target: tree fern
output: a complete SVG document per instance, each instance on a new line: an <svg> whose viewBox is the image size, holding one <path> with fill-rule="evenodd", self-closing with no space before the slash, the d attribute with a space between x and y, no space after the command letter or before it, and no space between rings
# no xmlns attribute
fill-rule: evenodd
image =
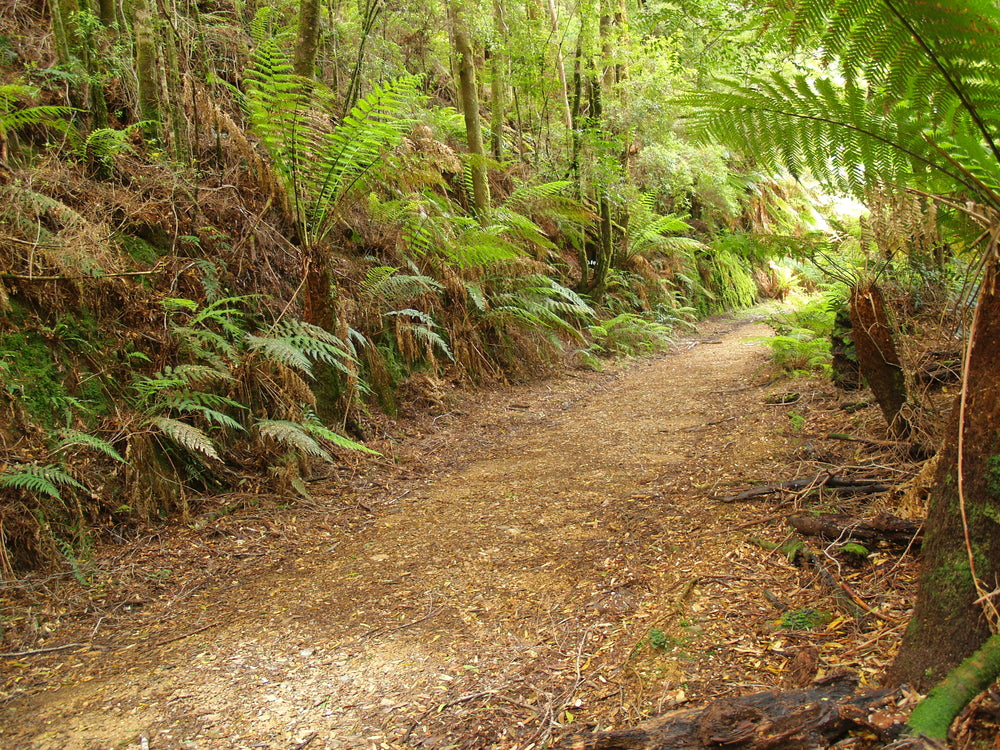
<svg viewBox="0 0 1000 750"><path fill-rule="evenodd" d="M252 127L269 153L288 195L303 238L312 244L324 239L332 228L341 199L382 157L386 151L398 143L410 123L401 116L415 92L415 80L408 76L374 88L369 95L359 100L337 126L331 129L325 124L334 114L332 94L317 82L303 79L295 75L290 61L276 39L264 39L256 48L247 78L246 106Z"/></svg>
<svg viewBox="0 0 1000 750"><path fill-rule="evenodd" d="M20 103L38 95L38 90L33 87L15 83L0 84L0 144L4 143L10 133L21 128L42 124L64 124L75 110L71 107L47 105L18 107Z"/></svg>
<svg viewBox="0 0 1000 750"><path fill-rule="evenodd" d="M362 444L352 440L322 425L315 416L310 413L306 413L302 426L303 430L307 433L321 439L326 440L339 447L351 450L359 451L375 455L382 455L378 452L373 450Z"/></svg>
<svg viewBox="0 0 1000 750"><path fill-rule="evenodd" d="M980 0L958 3L887 0L784 0L778 4L795 42L822 47L829 61L838 60L845 79L772 76L746 85L726 83L722 92L693 95L685 99L699 109L693 116L701 132L753 153L763 167L783 166L796 175L806 168L827 186L861 195L872 185L905 183L916 178L933 192L958 190L1000 209L1000 147L1000 83L992 72L1000 67L1000 12L993 3Z"/></svg>
<svg viewBox="0 0 1000 750"><path fill-rule="evenodd" d="M298 452L330 462L334 462L332 456L326 451L311 437L306 433L302 425L294 422L283 420L259 420L255 423L254 428L260 436Z"/></svg>
<svg viewBox="0 0 1000 750"><path fill-rule="evenodd" d="M432 316L420 310L409 308L384 313L385 317L393 317L406 320L401 325L400 331L409 332L431 352L436 349L445 355L448 359L454 360L452 353L446 342L434 329L436 325Z"/></svg>

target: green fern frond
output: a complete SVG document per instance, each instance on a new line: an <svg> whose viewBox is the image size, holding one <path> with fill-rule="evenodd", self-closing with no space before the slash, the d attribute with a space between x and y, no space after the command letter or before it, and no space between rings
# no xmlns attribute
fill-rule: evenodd
<svg viewBox="0 0 1000 750"><path fill-rule="evenodd" d="M229 398L221 395L202 391L184 391L161 400L157 405L157 409L168 412L195 414L200 415L209 422L227 428L240 431L244 429L242 425L231 417L218 410L224 407L243 410L244 406Z"/></svg>
<svg viewBox="0 0 1000 750"><path fill-rule="evenodd" d="M245 341L251 350L262 354L268 358L311 375L312 362L304 352L298 347L293 345L283 338L270 337L251 334L245 334Z"/></svg>
<svg viewBox="0 0 1000 750"><path fill-rule="evenodd" d="M8 487L43 495L56 500L62 500L59 490L59 486L66 487L84 492L89 492L86 487L60 467L52 465L24 464L15 464L0 475L0 487Z"/></svg>
<svg viewBox="0 0 1000 750"><path fill-rule="evenodd" d="M486 296L482 286L478 283L469 281L464 284L466 292L469 299L473 304L475 310L482 313L487 311L488 307Z"/></svg>
<svg viewBox="0 0 1000 750"><path fill-rule="evenodd" d="M126 459L106 440L91 434L68 428L59 431L60 438L52 452L57 453L72 447L80 446L98 451L120 463L126 463Z"/></svg>
<svg viewBox="0 0 1000 750"><path fill-rule="evenodd" d="M154 417L150 423L161 431L165 436L178 445L194 453L201 454L211 459L222 461L214 443L208 435L200 429L182 421L168 417Z"/></svg>
<svg viewBox="0 0 1000 750"><path fill-rule="evenodd" d="M304 422L302 426L307 433L321 439L326 440L335 445L342 448L368 453L374 455L383 455L362 444L352 440L318 423L308 422Z"/></svg>
<svg viewBox="0 0 1000 750"><path fill-rule="evenodd" d="M294 422L283 420L259 420L253 425L260 436L307 455L313 456L332 463L335 459L326 451L311 437L305 431L303 425Z"/></svg>

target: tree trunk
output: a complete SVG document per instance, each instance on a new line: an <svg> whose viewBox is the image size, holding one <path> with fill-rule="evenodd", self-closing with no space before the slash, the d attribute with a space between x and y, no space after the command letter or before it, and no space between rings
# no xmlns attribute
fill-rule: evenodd
<svg viewBox="0 0 1000 750"><path fill-rule="evenodd" d="M300 0L297 36L294 51L293 69L296 75L312 80L314 76L314 69L319 37L319 0Z"/></svg>
<svg viewBox="0 0 1000 750"><path fill-rule="evenodd" d="M144 122L143 130L145 137L150 140L159 138L160 120L160 107L159 80L156 47L156 38L153 23L153 19L147 0L131 0L135 40L136 70L138 85L138 103L140 120Z"/></svg>
<svg viewBox="0 0 1000 750"><path fill-rule="evenodd" d="M559 79L564 123L567 128L571 129L573 125L573 119L569 96L569 92L561 42L559 39L558 18L556 9L555 0L548 0L547 5L551 32L556 41L556 66Z"/></svg>
<svg viewBox="0 0 1000 750"><path fill-rule="evenodd" d="M908 399L903 368L896 350L883 296L876 282L864 282L857 285L851 290L850 311L855 349L860 369L884 415L892 436L897 439L905 439L910 434L911 428L901 409Z"/></svg>
<svg viewBox="0 0 1000 750"><path fill-rule="evenodd" d="M494 159L498 162L502 160L503 145L503 128L506 103L504 76L506 71L504 63L505 57L501 52L501 43L507 39L507 26L504 18L502 3L498 0L494 0L494 20L498 43L492 46L489 51L491 72L490 89L491 124L490 129L491 153Z"/></svg>
<svg viewBox="0 0 1000 750"><path fill-rule="evenodd" d="M470 169L472 179L474 212L480 217L484 217L490 203L479 103L474 56L461 3L453 0L450 6L453 35L459 76L459 95L466 126L468 147L471 156Z"/></svg>
<svg viewBox="0 0 1000 750"><path fill-rule="evenodd" d="M914 614L888 678L893 683L909 682L921 690L936 682L986 641L992 631L983 606L976 600L1000 586L1000 384L996 378L1000 368L1000 294L996 243L992 245L970 338L962 393L956 398L932 487L923 552L924 561ZM988 599L985 606L992 608L996 599Z"/></svg>

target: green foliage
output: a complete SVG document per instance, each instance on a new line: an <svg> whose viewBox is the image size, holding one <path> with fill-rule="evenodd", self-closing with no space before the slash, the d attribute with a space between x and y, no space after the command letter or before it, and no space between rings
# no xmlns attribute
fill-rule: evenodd
<svg viewBox="0 0 1000 750"><path fill-rule="evenodd" d="M1000 66L1000 47L982 42L1000 32L1000 13L994 4L976 0L955 4L915 3L863 3L856 0L784 0L779 6L794 44L822 49L827 61L836 61L843 77L774 74L748 83L724 82L722 90L686 96L697 129L752 155L759 166L768 169L780 166L797 176L807 170L825 185L864 198L871 187L919 182L933 192L963 188L981 202L1000 207L996 189L1000 182L1000 121L993 115L1000 100L1000 81L981 72Z"/></svg>
<svg viewBox="0 0 1000 750"><path fill-rule="evenodd" d="M699 258L702 269L701 274L704 280L701 290L703 294L697 302L697 307L702 314L743 309L751 306L757 302L758 289L749 267L749 263L739 258L727 249L714 247Z"/></svg>
<svg viewBox="0 0 1000 750"><path fill-rule="evenodd" d="M28 464L15 464L6 468L0 475L0 487L11 488L21 490L61 502L60 488L65 488L87 492L87 488L72 476L62 467L50 464L44 465L30 463Z"/></svg>
<svg viewBox="0 0 1000 750"><path fill-rule="evenodd" d="M690 238L669 236L670 233L690 231L692 226L673 214L662 216L654 212L655 198L650 192L642 195L628 207L629 220L622 248L613 263L620 267L630 258L637 255L649 256L654 253L687 257L692 257L696 251L704 249L704 244Z"/></svg>
<svg viewBox="0 0 1000 750"><path fill-rule="evenodd" d="M75 110L71 107L50 105L30 106L19 106L23 102L37 96L39 92L36 88L19 83L8 83L0 85L0 144L4 143L12 132L35 125L49 125L65 129L67 120Z"/></svg>
<svg viewBox="0 0 1000 750"><path fill-rule="evenodd" d="M816 609L811 607L801 608L802 609L788 611L779 619L779 626L784 629L793 630L812 630L822 627L831 621L832 617L830 613L823 610Z"/></svg>
<svg viewBox="0 0 1000 750"><path fill-rule="evenodd" d="M334 128L325 128L324 118L336 117L335 97L319 83L300 78L294 74L292 64L276 38L261 40L254 52L252 65L246 76L246 109L252 127L268 152L288 196L303 239L311 243L322 241L334 227L341 200L401 138L411 124L400 115L415 96L415 79L407 76L374 88L370 94L359 100Z"/></svg>
<svg viewBox="0 0 1000 750"><path fill-rule="evenodd" d="M601 323L588 326L588 330L593 340L588 350L590 353L605 356L634 356L653 353L668 349L673 342L672 336L674 329L670 326L634 313L625 312Z"/></svg>
<svg viewBox="0 0 1000 750"><path fill-rule="evenodd" d="M358 449L363 447L324 428L317 424L269 417L268 412L275 410L299 414L302 420L315 418L296 401L310 395L304 386L285 394L278 382L301 383L286 371L293 371L311 378L313 364L320 361L345 373L352 373L346 363L354 360L349 346L327 331L293 318L280 318L264 330L249 332L242 308L251 300L243 297L227 297L203 306L183 298L164 300L176 319L172 331L189 362L168 366L151 375L137 375L132 383L143 424L168 441L160 447L169 453L171 445L182 449L199 462L224 462L225 454L239 448L234 436L247 431L252 426L258 436L305 456L333 460L308 432L346 448Z"/></svg>
<svg viewBox="0 0 1000 750"><path fill-rule="evenodd" d="M830 335L833 329L834 313L829 297L817 297L791 311L774 315L767 321L775 330L777 335L755 339L772 349L772 363L789 376L805 376L816 373L830 373L831 351Z"/></svg>

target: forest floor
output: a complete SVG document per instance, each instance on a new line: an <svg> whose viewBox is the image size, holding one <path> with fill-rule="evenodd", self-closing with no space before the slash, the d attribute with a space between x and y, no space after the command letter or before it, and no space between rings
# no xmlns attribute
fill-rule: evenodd
<svg viewBox="0 0 1000 750"><path fill-rule="evenodd" d="M872 407L849 415L841 407L857 400L818 381L773 381L761 337L771 330L753 317L708 320L668 354L487 392L464 393L441 388L413 418L392 421L371 445L385 454L310 484L315 502L284 508L277 499L247 495L220 499L217 513L98 549L86 589L64 578L29 582L4 589L8 651L0 661L0 745L4 748L528 748L545 746L579 730L629 725L658 712L728 694L751 692L801 680L802 654L814 654L805 677L846 667L874 682L903 630L912 580L910 556L880 551L859 569L829 563L866 609L849 612L818 574L753 541L788 539L784 518L799 507L856 510L866 501L784 494L733 503L724 499L747 488L855 465L901 482L903 470L871 461L866 444L828 440L829 431L862 431L878 421ZM794 389L795 404L770 404Z"/></svg>

